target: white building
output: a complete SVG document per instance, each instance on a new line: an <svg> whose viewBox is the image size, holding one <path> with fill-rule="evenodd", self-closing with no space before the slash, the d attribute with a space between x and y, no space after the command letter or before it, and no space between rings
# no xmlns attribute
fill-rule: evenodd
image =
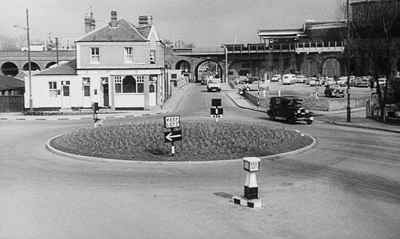
<svg viewBox="0 0 400 239"><path fill-rule="evenodd" d="M163 104L169 93L169 82L165 68L164 51L165 47L161 41L153 24L141 22L138 27L123 19L117 19L117 12L111 11L111 20L108 24L86 34L76 41L76 60L50 68L32 76L32 108L42 110L53 110L69 108L89 108L93 102L98 102L100 107L109 107L113 109L149 109L154 106ZM29 81L26 80L25 108L29 108Z"/></svg>

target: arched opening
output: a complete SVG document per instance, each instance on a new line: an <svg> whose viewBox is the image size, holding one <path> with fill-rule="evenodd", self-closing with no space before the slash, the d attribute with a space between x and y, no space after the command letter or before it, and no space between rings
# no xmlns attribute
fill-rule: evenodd
<svg viewBox="0 0 400 239"><path fill-rule="evenodd" d="M40 71L40 68L38 64L34 62L31 62L31 71ZM27 64L24 64L23 69L24 71L28 71L29 69L29 63L25 63Z"/></svg>
<svg viewBox="0 0 400 239"><path fill-rule="evenodd" d="M313 76L317 76L319 74L318 67L318 63L315 61L311 59L308 59L303 62L301 69L301 73L309 77Z"/></svg>
<svg viewBox="0 0 400 239"><path fill-rule="evenodd" d="M6 62L1 66L1 70L4 75L9 76L13 76L13 77L17 75L19 73L19 69L18 69L17 65L11 62Z"/></svg>
<svg viewBox="0 0 400 239"><path fill-rule="evenodd" d="M200 82L202 78L209 76L215 76L219 78L223 79L223 70L221 66L215 61L211 60L206 60L201 62L196 66L195 71L195 76L196 82Z"/></svg>
<svg viewBox="0 0 400 239"><path fill-rule="evenodd" d="M180 70L183 72L189 73L191 69L190 63L188 61L182 60L178 62L177 63L175 67L175 69Z"/></svg>
<svg viewBox="0 0 400 239"><path fill-rule="evenodd" d="M124 77L122 83L122 92L125 93L136 93L136 80L133 76L127 75L129 76Z"/></svg>
<svg viewBox="0 0 400 239"><path fill-rule="evenodd" d="M323 62L322 73L324 76L331 77L337 77L341 75L340 62L335 58L329 58Z"/></svg>
<svg viewBox="0 0 400 239"><path fill-rule="evenodd" d="M56 62L51 62L47 63L45 67L46 69L56 64Z"/></svg>

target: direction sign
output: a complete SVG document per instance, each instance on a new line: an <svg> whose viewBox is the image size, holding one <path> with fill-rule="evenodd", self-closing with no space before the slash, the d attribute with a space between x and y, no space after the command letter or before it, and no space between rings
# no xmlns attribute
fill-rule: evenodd
<svg viewBox="0 0 400 239"><path fill-rule="evenodd" d="M214 107L218 107L222 106L222 102L221 98L212 98L211 103L212 106Z"/></svg>
<svg viewBox="0 0 400 239"><path fill-rule="evenodd" d="M179 128L180 126L180 116L178 115L174 115L176 116L164 116L164 128L170 129L175 128Z"/></svg>
<svg viewBox="0 0 400 239"><path fill-rule="evenodd" d="M168 132L164 132L165 140L165 142L173 143L173 142L182 140L182 130L172 130Z"/></svg>

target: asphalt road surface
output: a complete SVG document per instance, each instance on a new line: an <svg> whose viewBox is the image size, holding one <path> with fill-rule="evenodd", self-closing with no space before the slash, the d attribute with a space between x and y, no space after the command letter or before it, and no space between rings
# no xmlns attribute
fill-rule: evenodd
<svg viewBox="0 0 400 239"><path fill-rule="evenodd" d="M307 152L262 162L262 170L257 177L264 208L257 210L239 207L230 203L230 196L242 194L244 179L241 161L202 163L173 163L169 164L83 161L54 155L45 149L44 144L52 136L82 127L90 127L91 121L0 121L0 238L202 238L378 238L400 239L400 135L384 132L339 127L317 122L312 125L287 125L283 123L269 121L264 114L237 108L223 93L209 93L204 91L205 86L193 85L188 88L186 95L177 107L177 111L184 117L197 118L208 117L212 97L222 97L225 114L223 120L259 121L274 127L298 129L317 138L317 145Z"/></svg>

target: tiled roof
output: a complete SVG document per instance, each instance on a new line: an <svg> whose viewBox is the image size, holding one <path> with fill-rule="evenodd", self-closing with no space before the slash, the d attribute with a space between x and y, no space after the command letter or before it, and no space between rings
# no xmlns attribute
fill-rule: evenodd
<svg viewBox="0 0 400 239"><path fill-rule="evenodd" d="M23 81L12 77L6 76L0 76L0 90L8 90L12 89L23 88L24 87L24 83Z"/></svg>
<svg viewBox="0 0 400 239"><path fill-rule="evenodd" d="M147 26L136 27L139 32L147 39L148 39L152 26L151 25L147 25Z"/></svg>
<svg viewBox="0 0 400 239"><path fill-rule="evenodd" d="M91 32L85 35L76 42L104 42L117 41L115 42L122 41L145 41L147 40L132 24L123 19L117 21L116 27L113 27L108 24L105 26Z"/></svg>
<svg viewBox="0 0 400 239"><path fill-rule="evenodd" d="M73 60L66 63L58 65L58 66L51 67L47 69L40 72L40 73L34 75L76 75L76 60Z"/></svg>

